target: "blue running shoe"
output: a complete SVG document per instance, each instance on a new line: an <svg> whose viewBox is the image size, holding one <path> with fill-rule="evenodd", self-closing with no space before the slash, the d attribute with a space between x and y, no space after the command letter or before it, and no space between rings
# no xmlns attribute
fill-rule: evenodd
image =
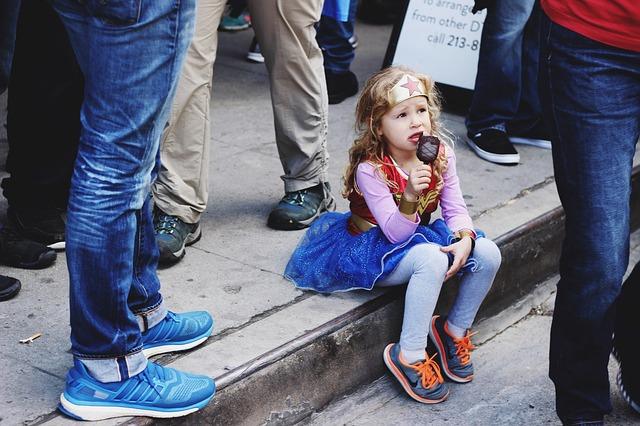
<svg viewBox="0 0 640 426"><path fill-rule="evenodd" d="M384 350L383 357L385 364L407 393L416 401L427 404L434 404L444 401L448 397L449 391L445 385L437 363L432 359L436 356L411 364L406 363L402 358L400 352L400 345L391 343Z"/></svg>
<svg viewBox="0 0 640 426"><path fill-rule="evenodd" d="M82 420L99 420L123 416L144 416L164 418L180 417L194 412L206 406L215 393L215 382L209 377L184 373L149 361L145 371L122 382L103 383L92 378L82 363L75 359L74 366L67 374L65 391L60 397L59 410L71 417Z"/></svg>
<svg viewBox="0 0 640 426"><path fill-rule="evenodd" d="M165 319L142 334L143 348L143 353L148 357L164 353L176 351L182 351L190 349L201 344L212 334L214 321L210 314L205 311L196 311L177 314L172 312L168 312Z"/></svg>
<svg viewBox="0 0 640 426"><path fill-rule="evenodd" d="M453 338L446 330L446 318L434 315L430 324L430 330L429 337L436 347L443 372L450 380L460 383L466 383L473 380L474 372L470 357L470 352L476 348L469 339L473 334L468 332L463 338L457 339Z"/></svg>

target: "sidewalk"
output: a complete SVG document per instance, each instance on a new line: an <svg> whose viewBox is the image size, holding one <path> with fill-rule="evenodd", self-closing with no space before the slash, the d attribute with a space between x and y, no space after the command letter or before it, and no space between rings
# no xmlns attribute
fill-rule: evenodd
<svg viewBox="0 0 640 426"><path fill-rule="evenodd" d="M554 276L538 288L537 296L533 295L524 304L530 307L530 313L523 318L518 314L518 307L512 307L493 317L479 323L474 329L479 333L473 338L478 348L473 353L473 360L476 373L474 380L468 384L456 384L448 381L450 395L446 402L430 406L418 404L412 400L389 374L332 403L300 424L317 426L324 425L414 425L423 424L436 425L495 426L560 424L555 412L554 387L548 376L548 359L549 337L555 297L555 287L558 277ZM609 367L613 412L605 418L607 426L616 426L640 424L640 415L633 411L623 399L615 382L618 369L618 363L611 357ZM640 231L636 231L631 238L630 273L633 267L640 259Z"/></svg>
<svg viewBox="0 0 640 426"><path fill-rule="evenodd" d="M172 311L207 309L216 319L214 336L201 348L184 355L167 355L160 357L160 362L216 378L220 390L259 369L266 361L263 355L268 353L271 361L284 357L284 346L296 339L311 339L310 330L328 330L333 321L375 300L381 292L356 292L328 297L298 291L281 275L291 252L304 232L273 231L265 226L268 213L282 195L281 170L275 144L267 74L264 65L245 63L244 56L252 38L252 30L236 34L220 33L219 57L215 66L212 102L213 124L209 207L202 220L203 234L202 240L188 249L186 257L176 266L159 271L165 299ZM0 368L3 372L3 383L0 387L0 422L8 424L65 424L73 422L58 415L55 409L72 358L69 352L68 289L65 255L61 253L54 267L40 271L27 271L0 267L0 273L17 277L23 282L23 290L16 299L0 304ZM493 238L503 235L558 207L559 203L553 182L551 152L520 145L521 163L518 167L503 167L479 160L464 143L464 118L444 113L445 126L459 138L456 147L459 175L468 206L477 226ZM330 180L335 196L339 195L348 149L352 141L355 98L330 107L329 139L330 163ZM362 84L369 75L380 68L391 31L391 26L372 26L358 23L357 30L360 42L353 67ZM44 335L27 346L17 342L39 332ZM286 413L276 412L268 422L278 423ZM338 199L338 210L347 211L347 201ZM6 200L0 201L0 215L6 210ZM0 155L5 156L6 143L0 143ZM99 424L117 424L127 420L119 419ZM296 388L282 390L295 396ZM3 111L7 100L0 99L0 107ZM293 411L314 408L294 406Z"/></svg>

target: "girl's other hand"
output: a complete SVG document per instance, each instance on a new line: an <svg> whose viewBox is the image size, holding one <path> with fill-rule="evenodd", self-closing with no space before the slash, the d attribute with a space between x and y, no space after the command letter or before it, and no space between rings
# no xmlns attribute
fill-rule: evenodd
<svg viewBox="0 0 640 426"><path fill-rule="evenodd" d="M429 186L431 179L431 166L422 163L410 170L406 188L405 187L404 195L408 202L416 202L420 194Z"/></svg>
<svg viewBox="0 0 640 426"><path fill-rule="evenodd" d="M466 236L459 241L455 243L445 247L441 247L441 251L445 253L451 253L455 256L452 264L445 276L445 281L455 275L466 262L470 254L472 248L472 244L471 237Z"/></svg>

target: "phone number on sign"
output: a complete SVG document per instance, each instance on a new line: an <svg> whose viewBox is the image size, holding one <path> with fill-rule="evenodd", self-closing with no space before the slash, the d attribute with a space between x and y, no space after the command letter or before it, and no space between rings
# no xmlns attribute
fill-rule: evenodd
<svg viewBox="0 0 640 426"><path fill-rule="evenodd" d="M427 36L427 41L431 43L444 45L463 49L467 48L474 51L479 49L480 41L476 39L472 40L466 38L462 36L455 36L450 34L442 33L435 33Z"/></svg>

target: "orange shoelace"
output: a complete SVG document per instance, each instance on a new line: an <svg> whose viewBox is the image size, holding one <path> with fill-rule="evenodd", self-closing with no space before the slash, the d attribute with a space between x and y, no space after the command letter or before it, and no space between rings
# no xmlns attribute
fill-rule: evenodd
<svg viewBox="0 0 640 426"><path fill-rule="evenodd" d="M444 381L440 369L438 365L434 359L437 354L434 354L431 358L419 363L408 365L415 370L418 375L421 379L422 386L426 389L430 389L439 383L443 383Z"/></svg>
<svg viewBox="0 0 640 426"><path fill-rule="evenodd" d="M470 338L477 333L470 333L468 330L467 333L464 337L458 339L452 338L454 343L456 347L456 354L460 361L463 366L470 363L470 352L476 349L472 342Z"/></svg>

